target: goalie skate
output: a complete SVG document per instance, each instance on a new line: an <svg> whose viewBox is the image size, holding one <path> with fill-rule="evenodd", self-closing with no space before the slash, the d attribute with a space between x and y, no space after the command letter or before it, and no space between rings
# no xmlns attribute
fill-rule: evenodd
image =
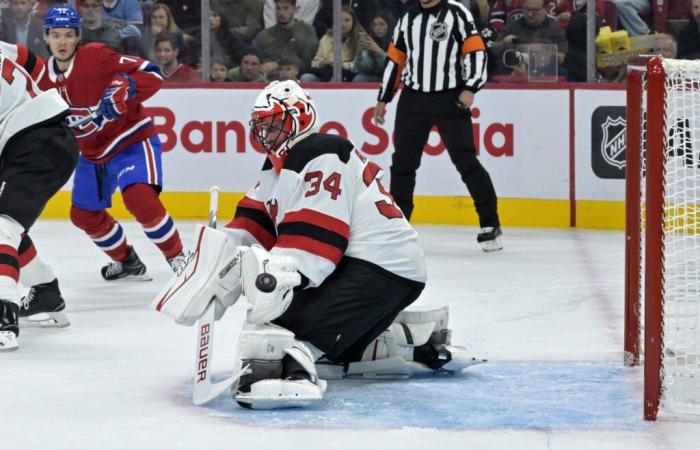
<svg viewBox="0 0 700 450"><path fill-rule="evenodd" d="M57 279L55 279L51 282L32 286L26 296L22 298L19 313L19 322L21 326L26 327L62 328L70 325L70 322L63 311L65 308L65 302L60 292Z"/></svg>

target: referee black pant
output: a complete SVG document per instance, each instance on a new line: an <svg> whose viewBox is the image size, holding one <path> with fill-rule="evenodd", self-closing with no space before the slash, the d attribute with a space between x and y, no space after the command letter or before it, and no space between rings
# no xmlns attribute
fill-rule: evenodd
<svg viewBox="0 0 700 450"><path fill-rule="evenodd" d="M470 112L457 106L460 88L436 93L425 93L404 88L399 99L395 124L395 151L392 156L390 192L408 220L414 208L413 200L416 172L420 164L424 146L428 140L429 134L433 126L437 127L452 162L455 166L473 199L481 227L494 227L500 225L497 210L497 197L490 176L476 157Z"/></svg>

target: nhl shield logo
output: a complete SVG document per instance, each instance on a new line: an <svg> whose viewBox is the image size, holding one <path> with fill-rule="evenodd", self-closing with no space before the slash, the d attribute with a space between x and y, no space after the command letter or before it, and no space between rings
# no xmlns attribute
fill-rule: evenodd
<svg viewBox="0 0 700 450"><path fill-rule="evenodd" d="M448 37L447 24L440 22L435 22L430 27L430 36L432 40L437 41L445 41Z"/></svg>
<svg viewBox="0 0 700 450"><path fill-rule="evenodd" d="M608 116L605 121L601 126L602 130L602 141L600 145L600 150L604 160L609 164L619 169L624 168L626 163L626 120L622 117L618 117L614 119Z"/></svg>

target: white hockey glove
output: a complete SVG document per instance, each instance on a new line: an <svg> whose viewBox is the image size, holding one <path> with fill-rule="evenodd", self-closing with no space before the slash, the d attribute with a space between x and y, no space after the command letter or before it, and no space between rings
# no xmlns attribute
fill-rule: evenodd
<svg viewBox="0 0 700 450"><path fill-rule="evenodd" d="M237 301L241 293L241 252L247 247L236 247L235 242L227 233L202 225L195 225L196 245L192 255L182 271L172 279L161 291L152 304L155 309L175 319L176 323L189 326L193 325L204 312L210 301L215 299L215 319L219 320L226 310Z"/></svg>
<svg viewBox="0 0 700 450"><path fill-rule="evenodd" d="M254 245L250 248L238 247L242 251L242 269L241 273L243 292L250 306L247 313L247 322L255 324L261 324L274 320L285 312L292 300L293 294L293 288L301 283L301 277L297 270L297 265L294 257L272 255L259 246Z"/></svg>

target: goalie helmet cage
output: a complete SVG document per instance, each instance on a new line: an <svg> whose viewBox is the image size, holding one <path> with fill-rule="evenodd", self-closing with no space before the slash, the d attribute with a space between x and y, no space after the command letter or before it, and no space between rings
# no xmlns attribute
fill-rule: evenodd
<svg viewBox="0 0 700 450"><path fill-rule="evenodd" d="M625 271L625 319L624 356L626 365L637 365L644 361L644 419L656 420L658 414L695 419L700 416L700 61L679 61L654 57L635 57L628 66L627 91L626 220ZM642 346L640 340L641 329L645 338Z"/></svg>

